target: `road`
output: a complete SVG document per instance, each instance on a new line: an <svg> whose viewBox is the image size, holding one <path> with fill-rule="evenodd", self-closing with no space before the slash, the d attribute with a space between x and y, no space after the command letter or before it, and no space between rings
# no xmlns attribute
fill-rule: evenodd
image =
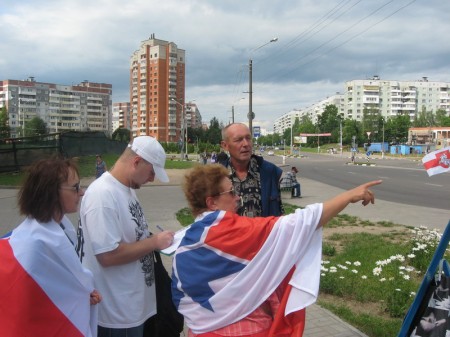
<svg viewBox="0 0 450 337"><path fill-rule="evenodd" d="M343 189L348 189L352 187L371 180L383 179L383 184L374 188L379 199L398 203L446 210L450 210L450 172L429 177L423 167L421 162L404 159L387 159L375 158L370 161L376 166L347 165L350 160L347 156L311 154L307 153L304 158L286 158L284 170L289 170L291 166L295 166L299 169L298 178L302 177ZM280 165L282 164L282 156L263 156L268 160ZM365 158L360 157L356 162L365 162Z"/></svg>

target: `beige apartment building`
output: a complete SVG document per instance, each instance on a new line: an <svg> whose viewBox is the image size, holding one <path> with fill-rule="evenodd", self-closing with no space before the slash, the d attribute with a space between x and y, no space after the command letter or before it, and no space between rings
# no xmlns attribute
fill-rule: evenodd
<svg viewBox="0 0 450 337"><path fill-rule="evenodd" d="M63 85L50 83L38 82L32 76L26 80L0 80L0 108L5 106L8 112L12 138L23 136L26 122L35 117L40 117L46 124L49 133L68 131L100 131L111 135L111 105L112 85L108 84L85 81L76 85Z"/></svg>
<svg viewBox="0 0 450 337"><path fill-rule="evenodd" d="M185 83L185 50L180 49L175 43L157 39L153 33L150 38L141 42L139 49L134 52L130 60L130 94L131 126L132 136L149 135L163 142L179 142L182 138L186 120Z"/></svg>
<svg viewBox="0 0 450 337"><path fill-rule="evenodd" d="M427 77L423 77L421 80L411 81L383 80L376 76L366 80L353 80L345 83L344 100L344 108L343 106L344 117L357 120L362 120L364 109L379 111L383 117L387 118L406 114L410 116L411 121L414 120L415 115L424 109L434 112L441 109L450 113L450 83L446 82L429 81Z"/></svg>

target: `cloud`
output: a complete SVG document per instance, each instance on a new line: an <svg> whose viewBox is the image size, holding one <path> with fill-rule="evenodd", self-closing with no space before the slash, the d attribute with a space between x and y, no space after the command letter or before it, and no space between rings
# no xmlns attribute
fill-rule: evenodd
<svg viewBox="0 0 450 337"><path fill-rule="evenodd" d="M416 80L428 75L430 81L448 81L450 73L448 62L450 46L445 39L450 26L447 16L450 11L450 2L433 0L426 2L407 0L376 2L349 0L336 3L323 0L277 1L262 0L257 2L188 0L182 1L131 0L126 2L115 0L86 1L4 0L0 12L0 29L2 36L0 47L0 79L23 79L34 75L37 81L65 84L79 83L84 80L111 83L113 87L113 101L129 100L129 61L132 54L153 32L157 38L177 43L178 47L186 50L186 99L195 99L205 121L215 116L226 124L230 119L231 107L235 104L235 116L246 120L248 107L248 61L253 60L253 105L256 116L254 124L271 129L274 120L292 109L306 107L343 89L346 81L379 75L382 79ZM278 42L265 45L272 37L279 37Z"/></svg>

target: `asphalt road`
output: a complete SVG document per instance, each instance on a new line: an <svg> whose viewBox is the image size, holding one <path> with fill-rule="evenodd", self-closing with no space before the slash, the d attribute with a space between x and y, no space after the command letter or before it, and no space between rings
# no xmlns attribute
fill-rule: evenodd
<svg viewBox="0 0 450 337"><path fill-rule="evenodd" d="M450 210L450 172L429 177L423 167L421 162L404 159L388 159L374 158L370 161L376 166L347 165L351 160L345 155L330 155L306 154L304 158L286 158L284 170L289 170L291 166L295 166L299 169L298 178L305 178L343 189L347 189L368 181L382 179L384 184L374 188L379 199L402 204L433 208L445 210ZM283 157L275 156L263 156L269 160L281 166ZM365 157L357 158L357 162L366 162Z"/></svg>

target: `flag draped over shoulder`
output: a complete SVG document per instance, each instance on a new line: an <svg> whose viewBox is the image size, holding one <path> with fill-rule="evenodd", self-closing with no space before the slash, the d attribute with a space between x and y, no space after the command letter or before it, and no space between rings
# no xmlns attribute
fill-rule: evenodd
<svg viewBox="0 0 450 337"><path fill-rule="evenodd" d="M90 271L82 267L74 248L58 224L54 222L42 224L32 219L27 219L12 232L11 236L0 240L0 329L2 337L41 336L62 336L67 337L90 336L96 336L96 306L90 306L90 293L94 290L93 277ZM72 225L68 219L64 217L66 228Z"/></svg>
<svg viewBox="0 0 450 337"><path fill-rule="evenodd" d="M429 176L431 176L449 171L450 171L450 147L446 147L446 148L439 150L434 151L428 154L422 158L422 162Z"/></svg>
<svg viewBox="0 0 450 337"><path fill-rule="evenodd" d="M285 308L277 330L290 333L292 329L283 330L283 324L289 324L289 315L297 312L315 302L319 290L322 229L316 229L322 212L322 204L314 204L287 216L262 218L248 218L222 211L207 212L200 216L187 232L175 254L173 262L172 291L174 301L178 309L185 317L185 322L195 334L213 331L238 321L247 316L256 309L282 284L288 285L284 303Z"/></svg>

